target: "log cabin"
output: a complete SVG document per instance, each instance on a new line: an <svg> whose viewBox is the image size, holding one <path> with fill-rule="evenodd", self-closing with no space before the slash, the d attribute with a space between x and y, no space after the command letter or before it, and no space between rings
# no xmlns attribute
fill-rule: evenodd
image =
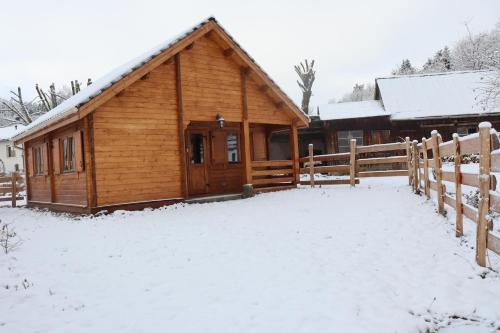
<svg viewBox="0 0 500 333"><path fill-rule="evenodd" d="M451 140L454 132L462 136L477 132L477 124L483 121L491 122L494 128L500 127L500 108L485 108L479 103L481 90L484 85L484 78L491 74L491 71L479 70L477 71L465 71L385 77L375 79L375 92L373 100L320 105L316 114L312 115L310 127L299 132L300 155L307 155L307 145L313 142L316 153L332 153L349 151L349 141L354 138L359 145L367 145L400 141L407 137L419 141L424 137L430 137L430 132L436 128L446 141Z"/></svg>
<svg viewBox="0 0 500 333"><path fill-rule="evenodd" d="M31 123L14 137L16 144L24 144L27 175L27 206L76 213L93 213L104 210L135 209L165 205L193 198L229 194L242 194L244 184L257 192L277 190L295 187L299 180L298 151L298 129L308 127L309 119L212 16L179 36L166 42L106 75ZM290 160L269 160L269 137L276 132L287 132L291 140L289 146Z"/></svg>

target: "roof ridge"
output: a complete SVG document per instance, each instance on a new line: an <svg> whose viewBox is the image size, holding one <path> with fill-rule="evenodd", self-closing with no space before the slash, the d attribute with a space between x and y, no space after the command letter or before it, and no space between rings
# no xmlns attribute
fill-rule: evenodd
<svg viewBox="0 0 500 333"><path fill-rule="evenodd" d="M375 78L375 81L385 79L395 79L411 77L420 77L437 76L441 76L459 74L467 74L485 72L490 72L494 70L488 69L482 69L480 70L471 70L453 71L441 72L427 73L423 73L404 75L395 75L383 77L379 77Z"/></svg>

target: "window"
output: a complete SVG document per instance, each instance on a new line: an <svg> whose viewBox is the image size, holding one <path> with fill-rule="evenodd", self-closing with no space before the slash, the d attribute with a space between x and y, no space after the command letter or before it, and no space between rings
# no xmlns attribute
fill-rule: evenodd
<svg viewBox="0 0 500 333"><path fill-rule="evenodd" d="M19 172L20 171L19 164L15 164L14 167L16 172Z"/></svg>
<svg viewBox="0 0 500 333"><path fill-rule="evenodd" d="M191 134L190 137L191 150L191 154L190 158L191 164L203 164L204 162L204 141L203 134Z"/></svg>
<svg viewBox="0 0 500 333"><path fill-rule="evenodd" d="M73 172L74 170L74 144L73 137L67 137L62 140L62 156L63 168L63 172Z"/></svg>
<svg viewBox="0 0 500 333"><path fill-rule="evenodd" d="M7 146L7 157L15 157L16 155L15 148L12 146Z"/></svg>
<svg viewBox="0 0 500 333"><path fill-rule="evenodd" d="M229 133L228 132L226 141L227 141L228 162L231 163L239 163L240 161L239 154L238 139L238 135L234 133Z"/></svg>
<svg viewBox="0 0 500 333"><path fill-rule="evenodd" d="M356 139L357 146L358 145L363 145L363 130L352 130L348 131L339 131L337 132L338 140L338 145L339 153L345 152L349 152L350 150L350 143L351 139Z"/></svg>
<svg viewBox="0 0 500 333"><path fill-rule="evenodd" d="M469 135L470 134L476 133L477 131L476 127L458 127L457 129L457 133L460 137Z"/></svg>
<svg viewBox="0 0 500 333"><path fill-rule="evenodd" d="M44 168L43 161L44 159L42 146L40 144L39 146L33 148L34 154L34 174L37 175L43 175L44 173Z"/></svg>

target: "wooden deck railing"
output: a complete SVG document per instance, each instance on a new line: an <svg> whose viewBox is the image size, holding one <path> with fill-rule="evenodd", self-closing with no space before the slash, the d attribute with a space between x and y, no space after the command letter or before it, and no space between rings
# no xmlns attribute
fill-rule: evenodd
<svg viewBox="0 0 500 333"><path fill-rule="evenodd" d="M9 176L3 175L5 176L0 176L0 191L1 199L5 199L9 200L10 199L12 207L16 207L17 203L17 195L21 192L25 190L24 182L24 178L18 173L13 173ZM10 194L10 198L3 195Z"/></svg>
<svg viewBox="0 0 500 333"><path fill-rule="evenodd" d="M413 141L411 148L410 182L415 192L423 191L427 198L431 199L431 190L436 192L438 212L445 215L445 204L455 209L456 213L455 223L456 237L463 236L463 215L476 223L476 262L480 265L486 267L487 249L500 255L500 238L488 231L494 227L488 212L495 212L500 213L500 195L495 192L497 181L495 176L491 172L500 172L500 144L497 132L491 129L491 123L480 123L478 133L462 137L454 133L452 141L442 142L441 137L437 131L433 131L430 138L422 138L422 142ZM462 202L462 185L479 188L479 203L477 208ZM480 158L479 169L477 173L463 171L461 165L462 157L469 154L479 154ZM442 158L453 157L453 171L443 169ZM453 183L456 194L448 193L444 182ZM431 173L434 175L431 180Z"/></svg>
<svg viewBox="0 0 500 333"><path fill-rule="evenodd" d="M267 161L252 161L252 183L255 189L258 193L263 188L267 188L287 186L291 186L294 182L293 169L293 160L271 160Z"/></svg>

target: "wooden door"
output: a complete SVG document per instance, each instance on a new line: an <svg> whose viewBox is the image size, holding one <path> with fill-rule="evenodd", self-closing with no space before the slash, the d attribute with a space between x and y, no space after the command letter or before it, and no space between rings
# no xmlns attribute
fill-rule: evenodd
<svg viewBox="0 0 500 333"><path fill-rule="evenodd" d="M207 138L208 132L203 130L197 130L195 131L188 131L186 143L188 152L187 156L188 160L187 162L188 168L188 185L189 195L199 195L208 193L208 167L207 158L208 160L207 151Z"/></svg>

